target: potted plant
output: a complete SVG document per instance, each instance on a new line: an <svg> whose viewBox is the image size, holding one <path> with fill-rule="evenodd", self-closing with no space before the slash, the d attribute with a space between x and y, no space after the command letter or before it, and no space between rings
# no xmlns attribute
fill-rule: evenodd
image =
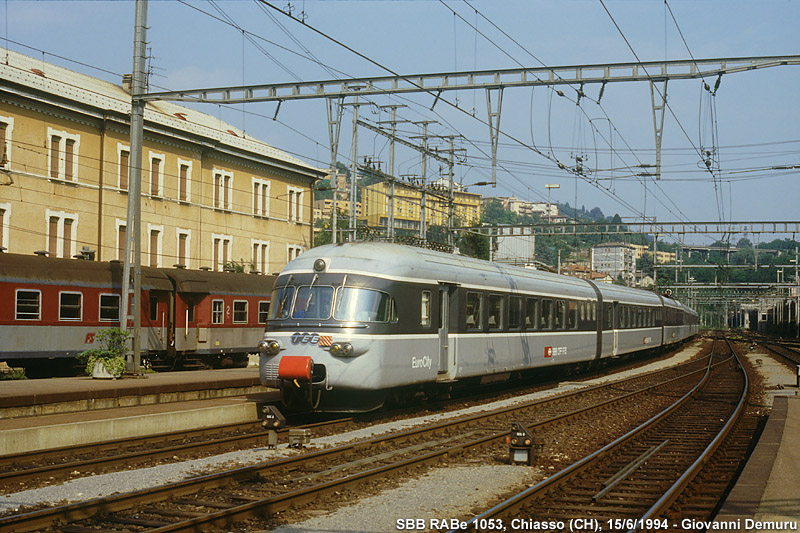
<svg viewBox="0 0 800 533"><path fill-rule="evenodd" d="M126 363L124 357L127 351L127 345L131 333L115 327L98 331L96 338L101 347L97 348L92 348L81 353L77 358L85 364L86 372L94 378L109 379L115 379L121 376L125 369Z"/></svg>

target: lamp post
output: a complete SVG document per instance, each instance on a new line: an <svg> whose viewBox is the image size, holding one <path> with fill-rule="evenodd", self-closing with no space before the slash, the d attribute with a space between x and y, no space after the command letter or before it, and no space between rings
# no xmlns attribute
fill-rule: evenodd
<svg viewBox="0 0 800 533"><path fill-rule="evenodd" d="M552 223L551 210L551 189L559 189L561 185L557 184L546 184L545 186L548 191L548 203L547 207L548 219L548 223L550 224Z"/></svg>

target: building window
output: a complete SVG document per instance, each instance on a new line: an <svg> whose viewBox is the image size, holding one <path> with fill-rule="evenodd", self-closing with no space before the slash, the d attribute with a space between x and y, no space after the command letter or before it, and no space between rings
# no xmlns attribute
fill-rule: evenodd
<svg viewBox="0 0 800 533"><path fill-rule="evenodd" d="M154 267L162 267L162 252L163 226L156 226L148 224L149 244L148 250L149 260L149 266Z"/></svg>
<svg viewBox="0 0 800 533"><path fill-rule="evenodd" d="M298 245L288 245L287 250L287 262L291 261L299 256L303 252L302 247Z"/></svg>
<svg viewBox="0 0 800 533"><path fill-rule="evenodd" d="M213 265L212 269L215 271L222 271L225 267L229 260L231 248L232 237L228 235L222 235L212 234L212 242L213 248L212 257Z"/></svg>
<svg viewBox="0 0 800 533"><path fill-rule="evenodd" d="M40 320L41 302L41 292L37 290L24 290L18 289L16 292L16 309L15 318L18 320Z"/></svg>
<svg viewBox="0 0 800 533"><path fill-rule="evenodd" d="M232 210L232 191L233 173L214 169L213 173L214 177L213 204L215 208L226 210Z"/></svg>
<svg viewBox="0 0 800 533"><path fill-rule="evenodd" d="M14 121L13 117L8 117L0 116L0 168L8 168L11 160L12 137Z"/></svg>
<svg viewBox="0 0 800 533"><path fill-rule="evenodd" d="M62 292L58 294L60 299L59 308L59 320L81 320L82 316L82 293L78 292Z"/></svg>
<svg viewBox="0 0 800 533"><path fill-rule="evenodd" d="M128 190L129 182L129 174L130 152L128 147L118 144L118 158L119 162L118 171L118 187L122 190Z"/></svg>
<svg viewBox="0 0 800 533"><path fill-rule="evenodd" d="M289 187L287 188L288 204L287 211L288 215L287 217L289 221L298 222L302 221L303 212L302 207L303 198L304 194L303 189L297 188Z"/></svg>
<svg viewBox="0 0 800 533"><path fill-rule="evenodd" d="M252 178L253 188L253 214L260 216L269 216L269 203L270 181L257 178Z"/></svg>
<svg viewBox="0 0 800 533"><path fill-rule="evenodd" d="M187 161L178 159L178 200L184 202L190 202L191 186L191 175L192 165L191 161Z"/></svg>
<svg viewBox="0 0 800 533"><path fill-rule="evenodd" d="M50 257L56 257L69 258L76 255L76 245L77 225L78 215L69 213L51 211L49 208L46 212L47 222L47 250Z"/></svg>
<svg viewBox="0 0 800 533"><path fill-rule="evenodd" d="M101 294L99 302L99 319L102 321L118 321L119 319L120 296L115 294Z"/></svg>
<svg viewBox="0 0 800 533"><path fill-rule="evenodd" d="M9 231L11 207L9 203L0 204L0 246L9 249Z"/></svg>
<svg viewBox="0 0 800 533"><path fill-rule="evenodd" d="M127 228L125 222L121 221L118 218L117 223L117 260L123 261L125 257L125 252L127 233Z"/></svg>
<svg viewBox="0 0 800 533"><path fill-rule="evenodd" d="M258 311L258 323L266 324L269 314L270 302L266 301L260 301Z"/></svg>
<svg viewBox="0 0 800 533"><path fill-rule="evenodd" d="M269 272L269 241L251 240L252 250L253 253L251 266L255 270L262 274L265 274Z"/></svg>
<svg viewBox="0 0 800 533"><path fill-rule="evenodd" d="M162 154L155 154L150 151L150 195L161 197L163 196L163 169L165 156Z"/></svg>
<svg viewBox="0 0 800 533"><path fill-rule="evenodd" d="M224 317L223 310L224 304L223 300L212 300L212 324L222 324Z"/></svg>
<svg viewBox="0 0 800 533"><path fill-rule="evenodd" d="M233 302L233 323L247 323L248 319L248 301L243 301L237 300Z"/></svg>
<svg viewBox="0 0 800 533"><path fill-rule="evenodd" d="M178 228L176 231L177 241L177 257L176 255L177 264L187 268L190 268L187 254L190 247L190 238L191 240L190 230Z"/></svg>
<svg viewBox="0 0 800 533"><path fill-rule="evenodd" d="M48 166L48 177L55 179L60 179L70 181L77 181L78 158L79 154L80 136L61 131L58 131L48 128L49 153Z"/></svg>

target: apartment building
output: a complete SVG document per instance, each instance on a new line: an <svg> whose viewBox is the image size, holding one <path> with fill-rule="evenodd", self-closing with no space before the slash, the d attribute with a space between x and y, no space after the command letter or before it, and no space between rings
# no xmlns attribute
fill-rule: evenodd
<svg viewBox="0 0 800 533"><path fill-rule="evenodd" d="M9 61L0 65L0 245L9 252L29 254L39 251L55 257L93 256L95 260L122 259L127 233L126 222L130 169L129 117L131 97L124 87L11 51L0 50ZM327 173L250 136L209 114L168 102L150 102L146 108L141 182L142 264L150 266L223 269L226 264L243 263L247 272L274 273L313 243L313 184Z"/></svg>

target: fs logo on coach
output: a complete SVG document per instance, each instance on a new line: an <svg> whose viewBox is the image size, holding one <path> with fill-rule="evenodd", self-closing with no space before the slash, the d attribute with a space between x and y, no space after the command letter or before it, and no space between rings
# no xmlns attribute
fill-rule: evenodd
<svg viewBox="0 0 800 533"><path fill-rule="evenodd" d="M305 333L295 332L290 338L292 344L317 344L319 341L320 335L316 333L311 333L303 332Z"/></svg>

